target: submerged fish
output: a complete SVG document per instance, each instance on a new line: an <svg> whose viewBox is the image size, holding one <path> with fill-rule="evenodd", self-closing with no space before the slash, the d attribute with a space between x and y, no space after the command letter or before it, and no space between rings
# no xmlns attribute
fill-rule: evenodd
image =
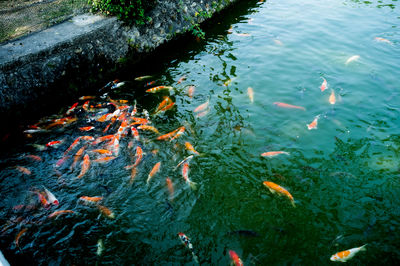
<svg viewBox="0 0 400 266"><path fill-rule="evenodd" d="M305 108L303 107L289 104L280 102L274 102L275 105L279 107L288 108L297 109L304 110L305 112Z"/></svg>
<svg viewBox="0 0 400 266"><path fill-rule="evenodd" d="M55 196L46 188L44 188L46 194L49 202L55 205L59 205L59 202Z"/></svg>
<svg viewBox="0 0 400 266"><path fill-rule="evenodd" d="M264 181L263 184L269 189L271 193L276 194L274 193L278 193L285 196L290 199L291 203L294 206L292 207L296 207L295 204L293 196L284 188L272 182L268 181Z"/></svg>
<svg viewBox="0 0 400 266"><path fill-rule="evenodd" d="M268 157L272 157L276 156L280 154L284 154L289 155L291 154L289 152L281 151L271 151L269 152L265 152L261 154L261 156Z"/></svg>
<svg viewBox="0 0 400 266"><path fill-rule="evenodd" d="M328 86L327 82L325 78L323 78L323 81L320 87L320 89L322 92L328 88Z"/></svg>
<svg viewBox="0 0 400 266"><path fill-rule="evenodd" d="M333 105L334 104L336 103L336 99L333 89L329 98L329 103Z"/></svg>
<svg viewBox="0 0 400 266"><path fill-rule="evenodd" d="M47 217L49 218L53 218L63 214L74 213L74 211L70 210L58 210L60 211L56 211L52 213Z"/></svg>
<svg viewBox="0 0 400 266"><path fill-rule="evenodd" d="M179 232L178 235L183 245L189 249L189 251L191 251L193 258L196 263L200 263L199 262L197 255L194 253L194 249L192 244L189 238L183 233Z"/></svg>
<svg viewBox="0 0 400 266"><path fill-rule="evenodd" d="M15 238L14 242L17 247L19 247L19 240L23 234L25 234L28 229L26 228L23 229L19 232Z"/></svg>
<svg viewBox="0 0 400 266"><path fill-rule="evenodd" d="M16 169L22 173L27 175L31 175L31 172L28 168L20 166L15 166Z"/></svg>
<svg viewBox="0 0 400 266"><path fill-rule="evenodd" d="M362 251L366 251L366 245L368 244L366 244L360 247L354 248L347 250L339 252L331 256L330 260L333 261L345 262L349 260L355 256L358 252Z"/></svg>
<svg viewBox="0 0 400 266"><path fill-rule="evenodd" d="M88 154L85 154L84 159L82 163L82 166L81 171L77 178L80 178L84 176L88 170L90 166L90 159Z"/></svg>
<svg viewBox="0 0 400 266"><path fill-rule="evenodd" d="M249 87L248 87L247 91L248 95L249 98L251 103L255 102L254 101L254 93L253 88Z"/></svg>
<svg viewBox="0 0 400 266"><path fill-rule="evenodd" d="M361 57L359 55L355 55L350 57L346 60L345 65L346 65L350 63L359 59Z"/></svg>
<svg viewBox="0 0 400 266"><path fill-rule="evenodd" d="M174 194L174 189L172 181L169 177L166 178L166 182L169 192L169 196L170 200L173 200Z"/></svg>
<svg viewBox="0 0 400 266"><path fill-rule="evenodd" d="M152 169L148 176L147 183L148 184L151 178L157 173L158 173L159 170L161 166L161 162L157 162Z"/></svg>
<svg viewBox="0 0 400 266"><path fill-rule="evenodd" d="M99 239L97 243L97 250L96 252L97 256L101 256L105 248L103 243L102 239Z"/></svg>
<svg viewBox="0 0 400 266"><path fill-rule="evenodd" d="M88 196L81 196L79 199L85 202L90 203L96 203L104 199L102 198L104 197L98 196L90 197Z"/></svg>
<svg viewBox="0 0 400 266"><path fill-rule="evenodd" d="M189 179L189 162L185 162L183 165L182 170L182 175L185 181L190 187L193 191L194 190L197 188L197 183L193 182Z"/></svg>
<svg viewBox="0 0 400 266"><path fill-rule="evenodd" d="M134 80L136 81L140 81L146 79L152 78L152 76L148 75L143 75L145 76L140 76L135 78Z"/></svg>
<svg viewBox="0 0 400 266"><path fill-rule="evenodd" d="M191 143L187 142L185 142L185 146L187 150L192 152L194 154L199 155L199 151L198 153L194 148Z"/></svg>
<svg viewBox="0 0 400 266"><path fill-rule="evenodd" d="M174 88L170 86L158 86L156 87L151 88L147 90L146 91L146 92L151 93L156 93L163 90L171 90Z"/></svg>
<svg viewBox="0 0 400 266"><path fill-rule="evenodd" d="M194 112L198 112L203 111L208 107L209 103L209 101L208 101L204 103L199 105L199 106L194 109Z"/></svg>
<svg viewBox="0 0 400 266"><path fill-rule="evenodd" d="M98 208L102 214L111 219L115 218L115 214L108 208L104 206L100 205L97 205Z"/></svg>
<svg viewBox="0 0 400 266"><path fill-rule="evenodd" d="M315 117L313 121L309 124L307 124L307 128L310 130L315 129L317 129L318 122L319 116L319 115Z"/></svg>
<svg viewBox="0 0 400 266"><path fill-rule="evenodd" d="M377 41L384 42L390 44L392 44L392 42L384 38L380 37L375 37L376 42Z"/></svg>
<svg viewBox="0 0 400 266"><path fill-rule="evenodd" d="M236 266L242 266L244 265L242 261L236 252L232 250L229 250L229 255L231 259L233 265L234 264Z"/></svg>
<svg viewBox="0 0 400 266"><path fill-rule="evenodd" d="M189 86L188 91L188 95L191 99L193 97L195 90L195 86L191 85L193 86Z"/></svg>

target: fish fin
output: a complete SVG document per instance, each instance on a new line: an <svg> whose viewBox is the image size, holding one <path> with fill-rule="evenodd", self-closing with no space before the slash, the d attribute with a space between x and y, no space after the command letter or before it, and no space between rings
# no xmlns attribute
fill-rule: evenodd
<svg viewBox="0 0 400 266"><path fill-rule="evenodd" d="M190 188L193 190L197 190L197 188L198 184L194 182L190 181L189 184Z"/></svg>
<svg viewBox="0 0 400 266"><path fill-rule="evenodd" d="M269 191L273 194L274 194L278 193L274 190L268 187Z"/></svg>
<svg viewBox="0 0 400 266"><path fill-rule="evenodd" d="M293 200L291 200L291 203L294 208L296 208L295 201Z"/></svg>
<svg viewBox="0 0 400 266"><path fill-rule="evenodd" d="M366 251L366 246L369 244L364 244L366 245L361 246L359 250L362 251Z"/></svg>

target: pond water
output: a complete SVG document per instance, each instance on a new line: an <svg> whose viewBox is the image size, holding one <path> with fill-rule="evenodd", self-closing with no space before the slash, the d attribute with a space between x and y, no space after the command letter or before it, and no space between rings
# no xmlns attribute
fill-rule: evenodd
<svg viewBox="0 0 400 266"><path fill-rule="evenodd" d="M252 1L238 4L205 28L206 40L186 44L170 52L166 50L139 69L124 69L116 78L125 81L114 88L100 89L84 110L84 100L68 102L58 113L30 122L41 129L27 128L27 138L2 154L0 181L2 200L0 204L1 222L0 248L11 263L28 265L135 264L195 264L196 256L200 264L225 265L230 263L229 251L234 250L246 265L325 265L331 263L330 257L337 252L367 244L367 251L359 253L348 262L357 266L400 263L400 158L400 30L399 2L395 1L302 1L272 0L263 2ZM200 153L187 160L190 180L197 184L194 190L184 179L180 162L193 153L184 147L187 141ZM263 181L273 182L285 188L294 198L293 203L287 195L272 194ZM147 118L160 134L138 127L143 122L130 116L136 101L136 117ZM60 205L45 206L40 201L46 188L55 195ZM155 114L157 107L166 95L175 103L172 109ZM65 124L54 124L55 119L66 117L67 109L77 101L78 105ZM183 126L186 130L171 139L160 140L156 138ZM179 231L190 237L195 256L180 241ZM95 162L104 156L94 149L110 149L114 158L104 162ZM120 107L122 111L109 121L99 122L101 115L114 112ZM137 147L143 149L143 156L136 166L134 179L130 167L138 160ZM86 173L82 173L82 158L86 153L91 165ZM147 94L146 89L162 85L174 88ZM101 201L92 203L81 200L81 196L102 197ZM162 162L159 171L149 179L149 174L156 162ZM80 136L93 136L82 140L68 152L70 145ZM102 143L98 138L107 135L119 136ZM46 142L61 140L59 146L45 147ZM139 131L139 141L133 137L131 125ZM60 210L74 211L52 217L52 213ZM274 156L260 155L271 151L284 151ZM203 111L194 112L195 108L208 102ZM141 81L134 79L145 74L152 77ZM86 132L79 129L88 125L95 128ZM83 146L82 157L75 155ZM129 126L122 128L124 118Z"/></svg>

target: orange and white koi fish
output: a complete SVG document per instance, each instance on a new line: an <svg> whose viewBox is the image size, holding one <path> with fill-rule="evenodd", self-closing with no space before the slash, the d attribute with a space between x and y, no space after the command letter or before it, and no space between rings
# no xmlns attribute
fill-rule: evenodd
<svg viewBox="0 0 400 266"><path fill-rule="evenodd" d="M134 167L138 166L138 165L141 161L143 157L143 151L141 147L139 146L137 146L136 151L135 158L136 156L136 158L135 162Z"/></svg>
<svg viewBox="0 0 400 266"><path fill-rule="evenodd" d="M331 256L330 260L333 261L346 262L355 256L358 252L362 251L366 251L366 248L367 244L364 245L360 247L354 248L347 250L339 252Z"/></svg>
<svg viewBox="0 0 400 266"><path fill-rule="evenodd" d="M42 158L40 156L34 155L29 154L29 155L24 156L31 159L32 159L36 161L42 161Z"/></svg>
<svg viewBox="0 0 400 266"><path fill-rule="evenodd" d="M172 181L169 177L166 178L166 182L169 192L169 196L170 200L173 200L174 194L174 189Z"/></svg>
<svg viewBox="0 0 400 266"><path fill-rule="evenodd" d="M329 98L329 103L333 105L334 104L336 103L336 99L335 94L333 89Z"/></svg>
<svg viewBox="0 0 400 266"><path fill-rule="evenodd" d="M50 207L50 203L47 200L43 192L43 195L42 192L36 191L35 192L37 195L39 199L39 200L41 203L46 209Z"/></svg>
<svg viewBox="0 0 400 266"><path fill-rule="evenodd" d="M175 102L172 102L170 103L166 106L162 108L159 112L164 112L169 110L172 109L175 104Z"/></svg>
<svg viewBox="0 0 400 266"><path fill-rule="evenodd" d="M318 122L319 116L319 115L315 117L313 121L309 124L307 124L307 128L310 130L315 129L317 129Z"/></svg>
<svg viewBox="0 0 400 266"><path fill-rule="evenodd" d="M103 197L99 196L90 197L88 196L81 196L79 199L85 202L90 203L97 203L102 200L103 200Z"/></svg>
<svg viewBox="0 0 400 266"><path fill-rule="evenodd" d="M108 162L117 158L114 156L106 156L108 157L104 157L93 160L93 162L98 163L103 163Z"/></svg>
<svg viewBox="0 0 400 266"><path fill-rule="evenodd" d="M194 112L198 112L203 111L209 106L209 101L208 101L204 103L199 105L199 106L194 109Z"/></svg>
<svg viewBox="0 0 400 266"><path fill-rule="evenodd" d="M165 140L173 137L181 128L182 127L178 128L173 131L166 134L160 136L155 139L159 140Z"/></svg>
<svg viewBox="0 0 400 266"><path fill-rule="evenodd" d="M170 86L158 86L156 87L151 88L147 90L146 91L146 92L151 93L156 93L163 90L171 90L174 88Z"/></svg>
<svg viewBox="0 0 400 266"><path fill-rule="evenodd" d="M181 165L186 162L191 160L191 159L195 156L191 155L187 157L180 162L174 169L174 171Z"/></svg>
<svg viewBox="0 0 400 266"><path fill-rule="evenodd" d="M289 198L293 207L296 207L295 204L293 196L284 188L272 182L266 181L264 181L263 184L269 189L271 193L275 194L276 193L283 195Z"/></svg>
<svg viewBox="0 0 400 266"><path fill-rule="evenodd" d="M265 152L261 154L261 156L268 157L272 157L276 156L280 154L284 154L288 155L290 154L289 152L281 151L271 151L269 152Z"/></svg>
<svg viewBox="0 0 400 266"><path fill-rule="evenodd" d="M165 96L164 97L163 101L159 104L155 112L155 113L159 112L159 111L173 101L169 98L171 97Z"/></svg>
<svg viewBox="0 0 400 266"><path fill-rule="evenodd" d="M31 175L31 172L28 168L20 166L15 166L16 169L20 172L27 175Z"/></svg>
<svg viewBox="0 0 400 266"><path fill-rule="evenodd" d="M199 155L199 154L194 148L191 143L187 142L185 142L185 145L186 149L197 155Z"/></svg>
<svg viewBox="0 0 400 266"><path fill-rule="evenodd" d="M109 121L113 116L113 114L112 113L108 113L103 115L97 119L98 122L102 122Z"/></svg>
<svg viewBox="0 0 400 266"><path fill-rule="evenodd" d="M151 131L157 134L159 134L159 132L155 127L147 125L141 125L137 127L138 129L142 130L146 130Z"/></svg>
<svg viewBox="0 0 400 266"><path fill-rule="evenodd" d="M92 152L99 153L99 154L111 156L112 154L113 153L109 150L105 149L94 149L96 150L92 150Z"/></svg>
<svg viewBox="0 0 400 266"><path fill-rule="evenodd" d="M195 90L195 86L191 85L193 86L189 86L188 91L188 95L191 99L193 97Z"/></svg>
<svg viewBox="0 0 400 266"><path fill-rule="evenodd" d="M254 101L254 93L253 88L249 87L248 86L247 93L251 103L255 102Z"/></svg>
<svg viewBox="0 0 400 266"><path fill-rule="evenodd" d="M96 127L90 126L86 126L88 127L80 127L79 129L82 131L89 131L94 129Z"/></svg>
<svg viewBox="0 0 400 266"><path fill-rule="evenodd" d="M183 165L182 170L182 175L185 181L189 185L191 189L195 190L197 187L197 183L193 182L189 179L189 162L185 162Z"/></svg>
<svg viewBox="0 0 400 266"><path fill-rule="evenodd" d="M144 118L132 117L132 119L136 122L131 123L130 126L140 124L147 124L151 122L148 119Z"/></svg>
<svg viewBox="0 0 400 266"><path fill-rule="evenodd" d="M59 202L57 198L46 188L44 188L46 194L49 202L52 204L57 205L59 205Z"/></svg>
<svg viewBox="0 0 400 266"><path fill-rule="evenodd" d="M345 65L346 65L350 63L359 59L361 57L359 55L355 55L350 57L346 60Z"/></svg>
<svg viewBox="0 0 400 266"><path fill-rule="evenodd" d="M380 37L375 37L376 42L377 41L384 42L390 44L392 44L392 42L384 38Z"/></svg>
<svg viewBox="0 0 400 266"><path fill-rule="evenodd" d="M139 133L137 129L136 128L132 126L131 129L132 134L135 140L138 141L139 141L139 137L140 139L139 134Z"/></svg>
<svg viewBox="0 0 400 266"><path fill-rule="evenodd" d="M140 76L135 78L135 81L140 81L146 79L152 78L152 76L148 75L143 75L145 76Z"/></svg>
<svg viewBox="0 0 400 266"><path fill-rule="evenodd" d="M135 99L134 104L134 106L130 115L132 118L137 112L137 103Z"/></svg>
<svg viewBox="0 0 400 266"><path fill-rule="evenodd" d="M97 205L97 206L101 213L107 217L112 219L115 218L115 214L108 208L104 206L100 205Z"/></svg>
<svg viewBox="0 0 400 266"><path fill-rule="evenodd" d="M229 250L229 255L231 259L233 265L234 264L236 266L242 266L244 265L242 261L236 252L232 250Z"/></svg>
<svg viewBox="0 0 400 266"><path fill-rule="evenodd" d="M74 211L70 210L58 210L60 211L56 211L52 213L48 216L48 218L52 218L56 217L60 215L71 213L75 213Z"/></svg>
<svg viewBox="0 0 400 266"><path fill-rule="evenodd" d="M194 249L192 244L190 240L184 233L180 232L179 231L178 236L185 247L189 249L189 250L192 254L194 260L198 265L199 263L199 261L197 256L194 252Z"/></svg>
<svg viewBox="0 0 400 266"><path fill-rule="evenodd" d="M151 178L159 171L161 166L161 162L157 162L152 169L148 176L147 183L148 184Z"/></svg>
<svg viewBox="0 0 400 266"><path fill-rule="evenodd" d="M306 109L304 107L300 106L293 105L285 103L279 102L274 102L275 105L279 107L286 108L298 109L303 110L305 111Z"/></svg>
<svg viewBox="0 0 400 266"><path fill-rule="evenodd" d="M89 105L90 100L89 102L89 100L85 102L82 106L82 108L86 111L88 111Z"/></svg>
<svg viewBox="0 0 400 266"><path fill-rule="evenodd" d="M328 88L328 84L325 78L323 78L323 81L320 87L321 92L322 92Z"/></svg>
<svg viewBox="0 0 400 266"><path fill-rule="evenodd" d="M63 143L63 140L58 140L60 141L52 141L47 143L46 146L49 147L57 147Z"/></svg>
<svg viewBox="0 0 400 266"><path fill-rule="evenodd" d="M90 166L90 159L88 154L85 154L82 164L82 168L80 173L77 178L80 178L84 176L88 170Z"/></svg>
<svg viewBox="0 0 400 266"><path fill-rule="evenodd" d="M181 77L180 77L178 81L177 80L177 84L179 84L183 82L185 79L186 81L186 76L185 75Z"/></svg>
<svg viewBox="0 0 400 266"><path fill-rule="evenodd" d="M94 99L97 97L93 96L82 96L78 99L81 100L89 100Z"/></svg>
<svg viewBox="0 0 400 266"><path fill-rule="evenodd" d="M172 141L177 138L181 136L185 131L185 127L183 126L181 127L180 127L176 133L170 140L171 141Z"/></svg>
<svg viewBox="0 0 400 266"><path fill-rule="evenodd" d="M19 240L23 234L25 234L28 229L26 228L23 229L19 232L15 238L14 242L17 247L19 247Z"/></svg>
<svg viewBox="0 0 400 266"><path fill-rule="evenodd" d="M67 110L66 115L69 115L75 110L79 103L77 102L75 103Z"/></svg>
<svg viewBox="0 0 400 266"><path fill-rule="evenodd" d="M90 141L94 141L95 140L94 137L90 136L81 136L80 138L81 140Z"/></svg>

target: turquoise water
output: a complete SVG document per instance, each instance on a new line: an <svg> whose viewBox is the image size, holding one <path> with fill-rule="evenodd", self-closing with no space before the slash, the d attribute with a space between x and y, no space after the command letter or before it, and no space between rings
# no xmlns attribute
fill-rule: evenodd
<svg viewBox="0 0 400 266"><path fill-rule="evenodd" d="M126 82L124 86L107 93L113 99L126 99L131 107L136 99L140 117L144 108L150 112L152 124L163 134L184 125L186 129L184 135L171 142L157 141L154 133L140 130L141 140L129 148L130 135L121 139L119 158L105 164L93 164L83 179L75 179L81 170L70 171L68 166L55 170L54 166L75 138L82 135L101 136L106 123L88 122L88 117L97 113L76 112L77 121L63 127L55 127L44 133L35 133L14 150L6 151L1 163L1 223L7 226L0 238L0 248L12 262L31 264L158 264L167 265L195 264L192 255L180 242L177 233L183 231L190 239L201 264L226 265L230 263L229 250L235 250L246 265L327 265L336 252L367 244L367 252L361 252L348 262L352 265L370 265L393 264L400 262L399 242L400 204L400 85L398 81L400 74L400 14L398 1L275 1L240 3L205 28L207 39L200 43L193 41L177 49L163 50L139 70L126 68L116 77ZM183 146L188 140L201 155L190 160L190 179L198 184L197 190L190 189L175 166L190 154ZM116 218L110 219L100 214L95 205L82 205L77 198L84 196L104 196L102 204L113 210ZM34 189L43 190L43 184L56 195L61 204L48 210L39 205ZM130 184L130 172L123 168L133 163L137 144L146 153L134 181ZM263 185L263 181L271 181L287 189L294 196L295 209L286 197L273 194ZM151 115L166 94L176 103L175 108L157 116ZM145 83L152 80L158 85L174 86L174 90L155 94L146 93ZM32 146L61 139L66 141L58 148L41 151ZM146 184L149 172L158 160L162 163L161 171ZM209 100L208 112L199 118L193 109ZM53 211L67 209L76 212L53 219L46 218ZM34 210L15 211L13 205L37 203ZM175 189L173 201L169 196L165 179L171 177ZM260 155L268 151L284 151L290 153L268 158ZM306 110L278 107L275 101L302 107ZM15 170L16 165L27 167L33 172L30 176ZM16 235L24 228L28 229L19 241L19 249L14 242ZM96 129L87 133L80 132L78 128L93 124ZM40 155L43 160L38 162L26 159L27 154ZM308 130L307 125L319 116L317 129ZM56 114L51 119L63 117L71 102ZM96 255L99 238L105 243L101 255ZM135 81L134 77L152 75L151 80ZM193 97L189 97L187 91L190 85L196 86ZM254 102L247 95L248 87L254 90ZM328 101L333 90L336 98L335 105ZM321 91L323 79L327 81L328 89ZM91 104L108 102L98 97ZM119 126L118 121L109 131L115 133ZM351 56L358 56L355 60L345 63ZM183 76L187 77L181 84L176 83Z"/></svg>

